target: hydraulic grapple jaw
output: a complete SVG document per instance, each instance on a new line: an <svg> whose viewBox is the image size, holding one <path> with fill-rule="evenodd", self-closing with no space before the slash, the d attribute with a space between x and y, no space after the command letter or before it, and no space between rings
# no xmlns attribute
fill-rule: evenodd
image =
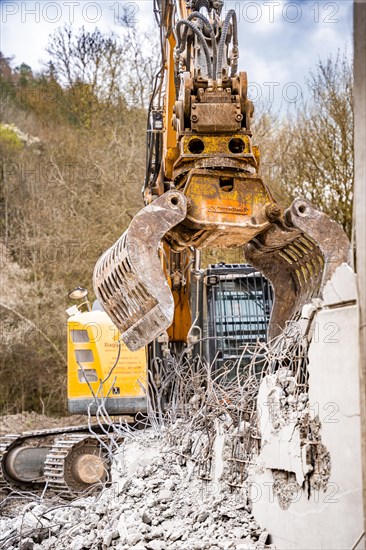
<svg viewBox="0 0 366 550"><path fill-rule="evenodd" d="M315 297L321 297L324 286L331 277L338 266L344 263L350 263L351 249L350 243L342 227L328 216L318 210L308 201L304 199L296 199L285 213L283 218L273 222L270 228L248 243L244 248L246 260L261 272L271 281L274 292L274 303L272 311L268 335L269 341L279 335L284 328L287 321L295 318L300 313L303 306Z"/></svg>
<svg viewBox="0 0 366 550"><path fill-rule="evenodd" d="M106 251L96 264L93 279L94 291L102 306L122 334L122 338L130 350L135 351L151 342L172 324L174 313L174 301L158 253L158 248L162 239L167 232L185 218L187 213L187 201L183 194L177 191L166 193L144 208L134 217L129 228L111 248Z"/></svg>

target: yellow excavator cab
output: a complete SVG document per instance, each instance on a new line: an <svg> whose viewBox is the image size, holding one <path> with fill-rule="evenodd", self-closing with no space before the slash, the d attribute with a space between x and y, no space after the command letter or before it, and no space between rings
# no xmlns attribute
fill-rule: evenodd
<svg viewBox="0 0 366 550"><path fill-rule="evenodd" d="M70 413L77 414L86 414L89 406L91 414L95 414L97 407L96 397L103 401L105 407L109 414L134 414L147 411L146 398L148 381L147 366L147 349L143 348L136 352L131 352L120 339L120 334L108 315L98 307L97 302L92 311L81 311L76 305L68 310L69 316L67 327L68 405Z"/></svg>

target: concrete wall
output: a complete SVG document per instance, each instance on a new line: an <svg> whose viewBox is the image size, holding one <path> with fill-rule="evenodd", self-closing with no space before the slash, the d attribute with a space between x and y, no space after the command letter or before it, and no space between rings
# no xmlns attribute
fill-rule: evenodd
<svg viewBox="0 0 366 550"><path fill-rule="evenodd" d="M364 527L366 532L366 60L366 0L354 0L354 109L355 121L354 144L355 156L354 209L357 254L356 263L357 269L360 315L360 378L363 455L363 471Z"/></svg>
<svg viewBox="0 0 366 550"><path fill-rule="evenodd" d="M272 375L263 381L258 398L261 413L260 426L262 438L262 450L252 474L252 495L254 516L261 526L268 530L277 549L340 549L364 548L364 541L356 544L363 532L361 443L360 438L358 308L356 302L357 293L355 275L349 266L343 265L338 269L325 289L323 305L317 312L312 323L314 334L309 350L309 376L308 401L305 406L299 401L297 412L288 407L285 412L282 392L283 382L283 373Z"/></svg>

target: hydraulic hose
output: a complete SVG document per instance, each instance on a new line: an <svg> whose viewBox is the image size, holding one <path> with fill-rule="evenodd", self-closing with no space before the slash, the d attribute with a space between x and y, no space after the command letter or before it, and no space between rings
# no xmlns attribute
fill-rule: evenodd
<svg viewBox="0 0 366 550"><path fill-rule="evenodd" d="M197 13L199 11L203 8L205 8L209 13L211 10L210 4L209 0L196 0L194 8Z"/></svg>
<svg viewBox="0 0 366 550"><path fill-rule="evenodd" d="M204 24L208 32L209 32L212 44L213 62L213 79L217 81L217 45L214 30L209 20L202 14L196 11L190 14L188 18L189 21L195 18L200 19Z"/></svg>
<svg viewBox="0 0 366 550"><path fill-rule="evenodd" d="M180 20L176 26L177 36L179 41L177 54L181 54L184 50L186 45L187 33L184 33L182 38L180 32L181 27L184 26L188 27L195 33L199 40L199 41L203 48L205 54L207 66L208 76L211 79L213 79L213 72L210 52L207 43L203 34L191 21L185 20Z"/></svg>
<svg viewBox="0 0 366 550"><path fill-rule="evenodd" d="M232 18L233 24L233 47L237 52L238 46L238 35L237 16L235 10L229 10L229 11L223 25L221 38L220 40L218 54L218 64L217 68L218 78L222 78L222 69L224 60L225 48L229 27ZM232 69L232 76L236 75L238 64L236 59Z"/></svg>

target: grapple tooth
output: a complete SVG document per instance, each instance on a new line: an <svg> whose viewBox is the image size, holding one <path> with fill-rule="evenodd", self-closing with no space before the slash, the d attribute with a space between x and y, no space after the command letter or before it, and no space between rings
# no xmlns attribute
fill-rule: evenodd
<svg viewBox="0 0 366 550"><path fill-rule="evenodd" d="M103 307L122 334L122 338L130 350L135 351L148 344L172 324L174 312L174 301L158 255L158 246L165 234L187 216L187 201L184 195L177 191L169 191L141 210L133 219L128 229L113 246L102 255L95 267L93 279L94 290Z"/></svg>
<svg viewBox="0 0 366 550"><path fill-rule="evenodd" d="M321 295L321 290L339 265L350 260L351 249L349 241L342 228L328 216L314 208L310 202L304 199L296 199L285 214L285 221L279 220L264 232L248 243L245 248L246 259L256 268L262 272L272 283L275 295L269 330L269 339L275 338L283 329L287 321L296 317L301 311L303 305L313 298Z"/></svg>
<svg viewBox="0 0 366 550"><path fill-rule="evenodd" d="M346 234L341 226L327 215L316 209L307 199L296 199L286 212L286 217L290 223L304 232L310 238L317 243L322 252L325 263L323 273L322 288L331 277L337 268L343 263L350 263L351 257L351 244Z"/></svg>
<svg viewBox="0 0 366 550"><path fill-rule="evenodd" d="M303 234L299 229L286 226L283 222L277 221L268 230L245 246L245 256L251 265L262 272L272 283L274 290L274 301L268 335L270 340L277 336L283 329L287 320L292 319L307 301L319 292L322 276L322 269L309 271L307 265L315 255L321 255L321 250L316 246L312 246L313 250L308 249L302 256L296 254L290 249Z"/></svg>

